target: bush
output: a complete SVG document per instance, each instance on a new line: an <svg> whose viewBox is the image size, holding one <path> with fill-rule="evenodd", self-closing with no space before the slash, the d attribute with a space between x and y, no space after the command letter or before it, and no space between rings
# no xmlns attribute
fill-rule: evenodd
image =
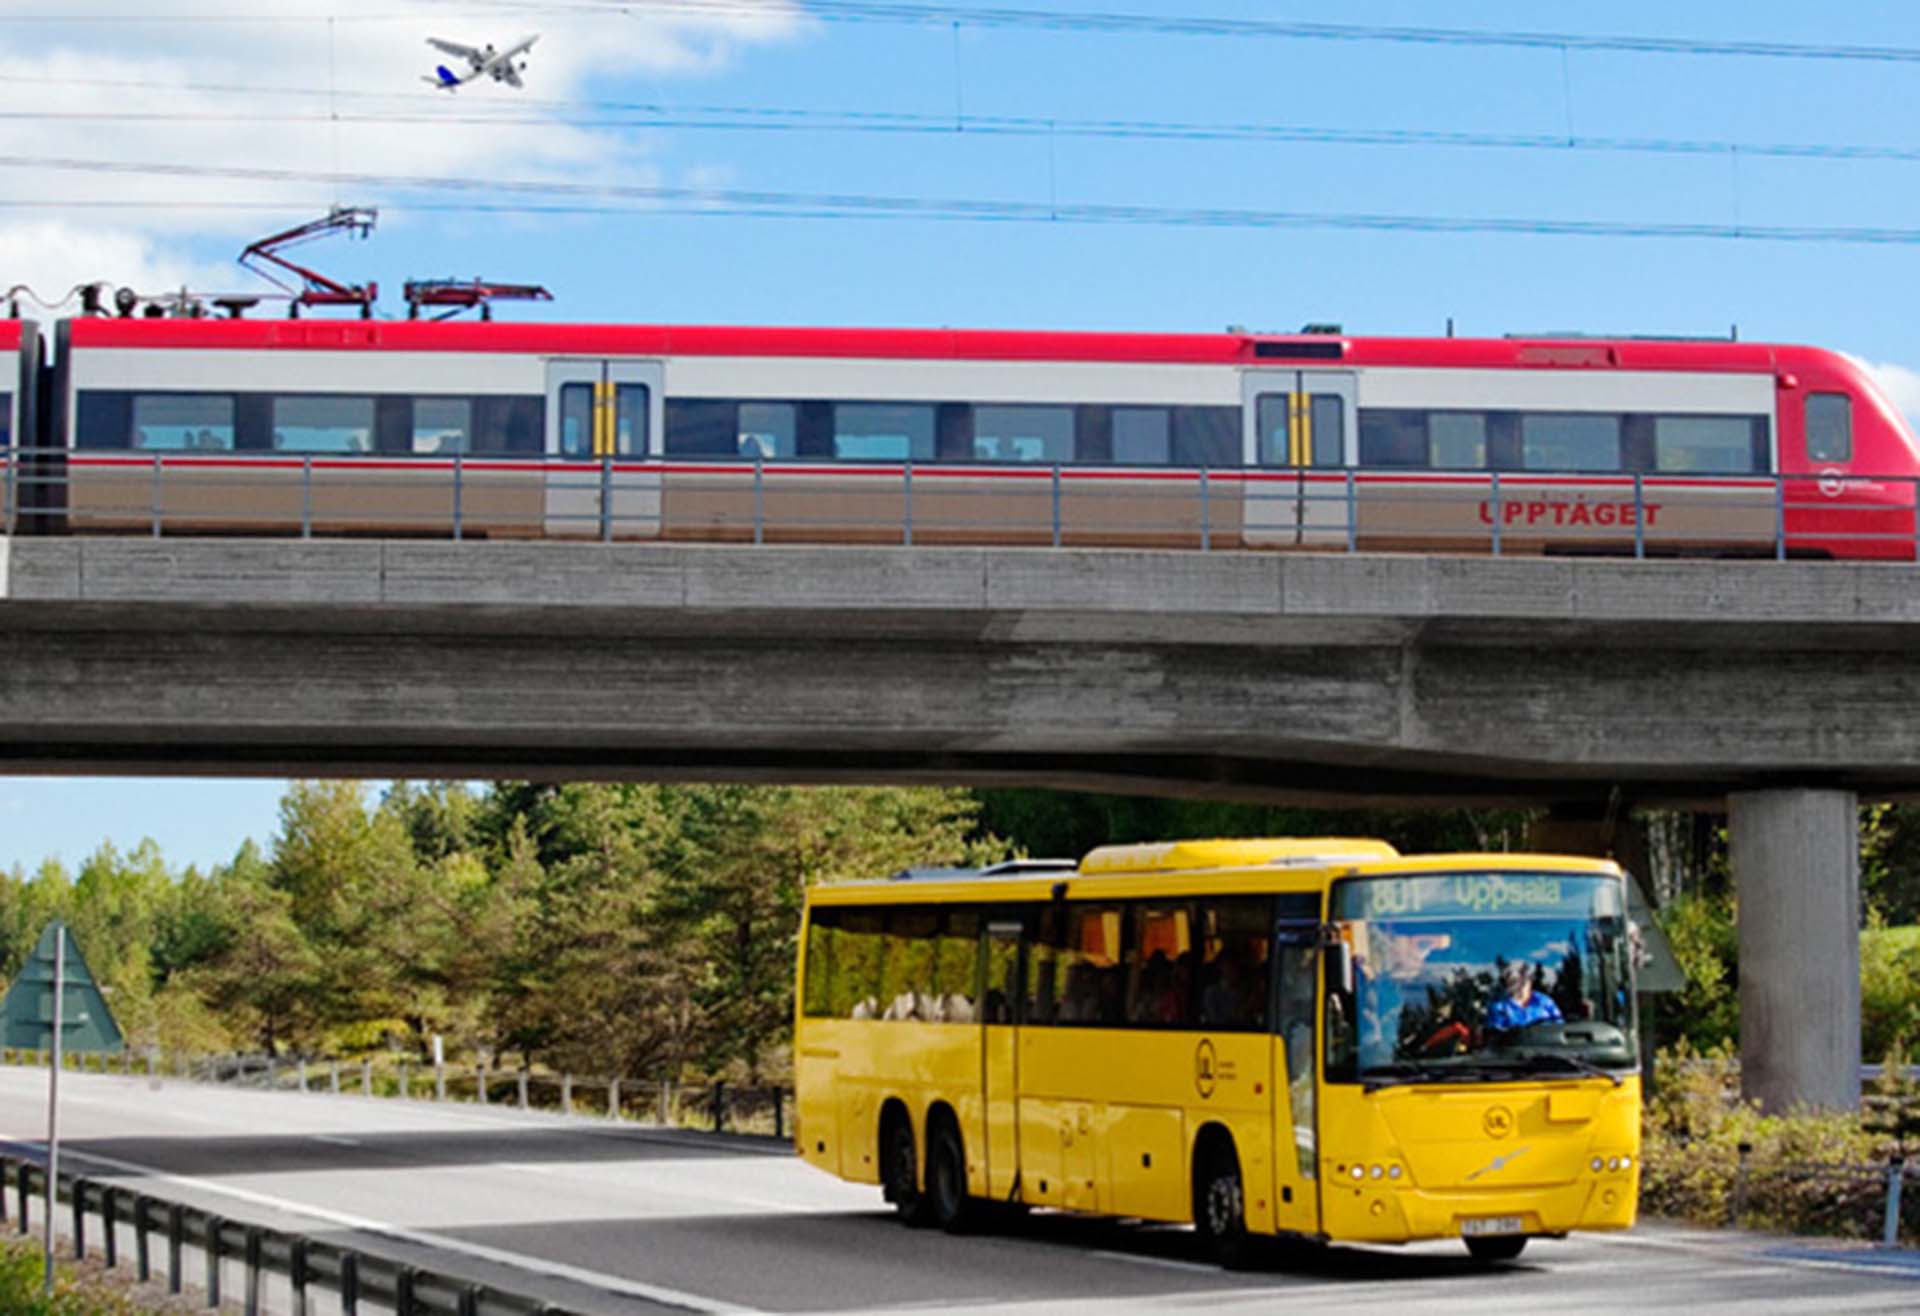
<svg viewBox="0 0 1920 1316"><path fill-rule="evenodd" d="M79 1278L65 1265L57 1266L54 1292L50 1298L43 1293L44 1259L38 1243L0 1236L0 1311L10 1316L138 1316L145 1309L120 1294L106 1282Z"/></svg>
<svg viewBox="0 0 1920 1316"><path fill-rule="evenodd" d="M1863 1238L1879 1238L1883 1223L1887 1160L1901 1147L1882 1101L1869 1114L1808 1112L1769 1116L1738 1097L1738 1069L1733 1050L1724 1045L1702 1054L1683 1042L1661 1055L1662 1086L1647 1105L1643 1129L1641 1205L1651 1214L1716 1226L1730 1223L1782 1232ZM1901 1235L1907 1241L1920 1240L1920 1190L1903 1195ZM1750 1147L1743 1211L1738 1222L1732 1221L1743 1143ZM1920 1097L1890 1097L1918 1109Z"/></svg>

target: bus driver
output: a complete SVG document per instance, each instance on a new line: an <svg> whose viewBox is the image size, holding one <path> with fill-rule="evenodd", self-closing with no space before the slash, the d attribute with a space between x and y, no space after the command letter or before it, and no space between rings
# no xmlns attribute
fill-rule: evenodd
<svg viewBox="0 0 1920 1316"><path fill-rule="evenodd" d="M1524 962L1510 962L1505 966L1502 976L1504 995L1493 1002L1487 1013L1486 1025L1490 1030L1504 1032L1515 1031L1535 1024L1561 1022L1563 1017L1556 1003L1551 998L1534 991L1532 966Z"/></svg>

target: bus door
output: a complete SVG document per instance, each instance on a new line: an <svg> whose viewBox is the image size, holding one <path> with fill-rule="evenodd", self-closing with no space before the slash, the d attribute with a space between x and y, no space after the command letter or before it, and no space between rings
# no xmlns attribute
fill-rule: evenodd
<svg viewBox="0 0 1920 1316"><path fill-rule="evenodd" d="M985 1134L985 1196L998 1202L1011 1199L1019 1186L1018 1035L1017 1014L1024 991L1022 962L1023 923L1012 920L989 921L982 930L982 957L985 975L982 996L982 1092Z"/></svg>
<svg viewBox="0 0 1920 1316"><path fill-rule="evenodd" d="M661 485L658 469L634 467L655 453L663 419L663 368L659 362L567 359L547 362L545 451L549 461L546 494L546 534L566 538L657 537L660 531Z"/></svg>
<svg viewBox="0 0 1920 1316"><path fill-rule="evenodd" d="M1317 1087L1316 1050L1320 925L1317 894L1281 895L1275 947L1276 970L1272 1016L1275 1020L1274 1073L1274 1191L1276 1228L1305 1235L1321 1231L1317 1170Z"/></svg>
<svg viewBox="0 0 1920 1316"><path fill-rule="evenodd" d="M1245 526L1249 545L1280 547L1304 545L1338 548L1347 545L1350 514L1345 472L1353 463L1358 449L1355 375L1344 371L1258 370L1243 375L1246 457L1251 477L1246 489Z"/></svg>

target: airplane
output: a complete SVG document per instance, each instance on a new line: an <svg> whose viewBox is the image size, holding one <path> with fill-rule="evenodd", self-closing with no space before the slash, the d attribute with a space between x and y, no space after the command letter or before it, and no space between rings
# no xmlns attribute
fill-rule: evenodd
<svg viewBox="0 0 1920 1316"><path fill-rule="evenodd" d="M428 38L428 44L449 55L467 62L470 68L463 76L444 65L437 65L433 76L424 76L422 80L436 88L450 92L467 83L483 76L490 76L496 81L518 89L524 85L519 75L526 70L526 61L521 58L540 37L537 33L523 39L503 52L499 52L490 44L483 48L475 48L435 38Z"/></svg>

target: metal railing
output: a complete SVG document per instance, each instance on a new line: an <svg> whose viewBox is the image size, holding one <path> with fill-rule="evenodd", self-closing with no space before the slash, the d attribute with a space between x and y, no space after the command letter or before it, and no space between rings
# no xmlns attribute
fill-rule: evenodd
<svg viewBox="0 0 1920 1316"><path fill-rule="evenodd" d="M1803 1162L1755 1165L1752 1144L1743 1142L1737 1146L1738 1159L1729 1200L1729 1224L1739 1228L1762 1205L1762 1194L1810 1188L1816 1199L1817 1214L1842 1232L1870 1234L1869 1224L1878 1223L1881 1247L1899 1247L1903 1232L1909 1236L1920 1231L1920 1196L1904 1189L1908 1177L1920 1178L1920 1167L1910 1167L1903 1154L1896 1152L1881 1163L1846 1164Z"/></svg>
<svg viewBox="0 0 1920 1316"><path fill-rule="evenodd" d="M1784 558L1803 554L1920 559L1920 477L1817 474L1707 476L1675 473L1035 466L913 462L862 463L799 459L685 460L186 451L0 450L7 532L77 534L486 537L775 543L842 542L912 545L1146 546L1195 549L1401 550L1502 554L1560 552L1636 557L1694 554Z"/></svg>
<svg viewBox="0 0 1920 1316"><path fill-rule="evenodd" d="M564 1309L538 1297L419 1266L341 1243L335 1230L323 1238L300 1232L269 1228L95 1178L61 1172L55 1196L70 1212L65 1242L75 1260L89 1256L90 1223L98 1222L98 1255L109 1270L118 1269L126 1258L124 1244L131 1242L134 1279L147 1284L164 1275L169 1293L182 1294L196 1277L210 1309L237 1298L249 1316L263 1312L268 1276L284 1279L294 1316L309 1316L317 1293L333 1294L342 1316L358 1316L364 1307L388 1310L399 1316L564 1316ZM0 1227L8 1222L7 1186L13 1187L13 1213L20 1235L31 1232L33 1211L46 1209L46 1169L39 1161L14 1155L0 1155ZM238 1271L239 1293L225 1289L229 1269Z"/></svg>
<svg viewBox="0 0 1920 1316"><path fill-rule="evenodd" d="M686 1084L672 1080L578 1075L544 1070L503 1068L484 1064L434 1064L395 1056L346 1059L273 1057L245 1054L191 1056L126 1050L113 1055L69 1054L66 1066L69 1071L165 1078L278 1091L481 1105L740 1135L758 1135L784 1141L790 1129L791 1090L784 1085ZM0 1049L0 1064L44 1067L50 1062L46 1050Z"/></svg>

